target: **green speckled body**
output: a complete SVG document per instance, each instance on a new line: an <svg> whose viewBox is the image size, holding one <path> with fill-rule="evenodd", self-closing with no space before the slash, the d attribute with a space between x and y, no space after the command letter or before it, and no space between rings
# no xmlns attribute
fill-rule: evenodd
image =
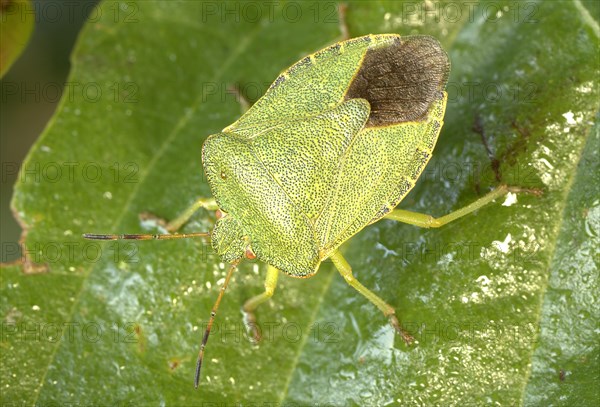
<svg viewBox="0 0 600 407"><path fill-rule="evenodd" d="M435 83L424 98L413 89L425 75L416 71L427 69L427 46L434 47L440 58L447 58L436 41L428 37L403 37L387 34L367 36L341 42L304 58L279 76L264 96L258 101L236 122L207 139L203 147L203 165L214 196L224 215L218 220L212 233L212 245L225 262L239 259L250 249L259 259L292 276L304 278L315 273L323 260L327 258L343 243L367 225L377 221L396 206L414 185L430 158L443 122L446 100L443 88L448 73L440 69ZM386 53L398 51L424 61L416 70L400 69L386 59ZM392 102L382 88L397 95ZM403 103L403 95L412 100Z"/></svg>

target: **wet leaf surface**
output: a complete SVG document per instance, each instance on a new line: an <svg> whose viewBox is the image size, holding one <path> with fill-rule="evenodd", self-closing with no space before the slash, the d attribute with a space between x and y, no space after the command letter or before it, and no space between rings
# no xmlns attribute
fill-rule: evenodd
<svg viewBox="0 0 600 407"><path fill-rule="evenodd" d="M48 268L2 267L2 400L32 403L97 401L140 404L201 405L203 401L353 405L462 405L469 403L584 405L597 401L598 343L598 155L598 127L592 127L598 111L598 23L580 2L484 2L461 9L456 3L440 3L427 14L417 2L350 2L346 13L351 37L372 33L429 34L439 38L452 60L446 121L434 156L422 178L399 207L440 216L469 203L498 183L496 172L505 183L544 190L543 197L523 195L493 204L439 230L425 230L385 220L365 229L342 248L359 281L395 306L406 328L414 334L418 343L408 349L372 305L353 291L327 262L311 280L281 279L273 299L257 312L265 340L256 348L246 338L239 306L262 289L265 266L246 262L232 279L209 344L201 389L192 390L195 357L202 332L226 269L202 241L95 243L79 238L84 232L142 233L157 230L137 217L145 210L170 219L209 189L201 172L200 151L205 138L233 122L241 113L232 85L253 102L282 70L305 55L341 39L335 3L280 3L271 10L257 2L259 17L245 3L230 3L236 12L228 16L215 2L146 2L103 3L97 17L85 26L74 53L70 80L100 91L65 95L53 120L29 153L12 204L27 232L24 239L30 259ZM214 213L198 212L184 231L208 231L215 222Z"/></svg>

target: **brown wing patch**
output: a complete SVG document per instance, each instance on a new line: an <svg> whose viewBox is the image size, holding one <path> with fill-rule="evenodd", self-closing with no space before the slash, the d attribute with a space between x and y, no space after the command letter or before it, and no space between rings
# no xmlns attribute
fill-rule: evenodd
<svg viewBox="0 0 600 407"><path fill-rule="evenodd" d="M448 57L438 41L432 37L424 36L415 36L411 37L398 37L391 45L369 49L366 53L360 68L353 79L346 94L345 99L362 98L368 100L371 105L371 114L367 123L367 127L380 126L412 121L419 121L425 118L432 102L439 99L447 81L449 73L450 65Z"/></svg>

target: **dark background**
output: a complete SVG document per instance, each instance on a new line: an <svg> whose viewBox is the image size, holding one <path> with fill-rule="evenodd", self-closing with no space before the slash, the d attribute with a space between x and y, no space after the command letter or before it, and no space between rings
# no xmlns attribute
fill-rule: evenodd
<svg viewBox="0 0 600 407"><path fill-rule="evenodd" d="M34 27L29 43L23 53L0 81L2 92L0 107L0 160L1 164L0 207L0 236L2 251L1 262L17 260L18 256L9 247L15 245L19 240L21 229L11 213L10 204L14 184L17 178L15 171L20 165L31 146L42 132L58 105L61 96L55 90L63 89L70 69L69 57L79 32L89 13L98 1L92 0L57 0L53 1L39 0L32 2L36 11ZM18 89L17 94L12 94L16 85Z"/></svg>

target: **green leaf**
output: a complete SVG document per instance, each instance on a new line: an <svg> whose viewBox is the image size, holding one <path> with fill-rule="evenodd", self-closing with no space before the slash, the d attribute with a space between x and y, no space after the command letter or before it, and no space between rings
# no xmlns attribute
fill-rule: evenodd
<svg viewBox="0 0 600 407"><path fill-rule="evenodd" d="M1 0L0 5L0 77L4 75L22 52L27 44L33 30L34 24L34 10L29 0Z"/></svg>
<svg viewBox="0 0 600 407"><path fill-rule="evenodd" d="M504 183L545 190L542 197L519 195L516 202L497 202L438 230L425 230L385 220L367 228L345 245L344 252L358 279L391 304L419 343L408 349L378 311L349 287L328 263L312 279L300 280L282 277L272 300L257 311L265 340L255 348L247 341L239 309L244 300L261 291L266 267L247 262L236 272L221 306L209 344L200 390L193 391L193 372L199 340L226 269L202 241L98 243L81 240L81 233L132 233L156 230L137 218L145 210L170 220L209 189L200 169L202 140L233 122L241 112L232 85L254 102L281 70L307 54L341 39L335 3L239 3L143 1L120 3L104 2L84 29L72 58L71 86L49 126L28 155L14 192L13 207L26 231L24 273L16 266L2 268L2 401L34 404L87 402L186 405L214 402L380 405L384 404L453 405L470 403L590 405L596 402L599 394L591 388L598 373L598 171L596 114L598 110L598 24L579 2L484 2L480 3L350 2L346 11L350 36L387 32L431 34L440 39L452 61L446 122L433 158L418 184L399 207L440 216L471 202L498 182L488 155L496 159ZM206 231L214 225L215 215L201 210L183 230Z"/></svg>
<svg viewBox="0 0 600 407"><path fill-rule="evenodd" d="M600 256L600 203L599 199L600 163L597 153L600 149L600 130L597 124L591 131L572 186L570 190L563 216L563 221L556 245L556 250L549 269L549 278L541 315L539 344L533 356L531 373L525 395L525 402L530 405L589 405L600 399L600 369L600 346L598 340L598 318L600 314L600 304L598 297L600 286L598 267Z"/></svg>

